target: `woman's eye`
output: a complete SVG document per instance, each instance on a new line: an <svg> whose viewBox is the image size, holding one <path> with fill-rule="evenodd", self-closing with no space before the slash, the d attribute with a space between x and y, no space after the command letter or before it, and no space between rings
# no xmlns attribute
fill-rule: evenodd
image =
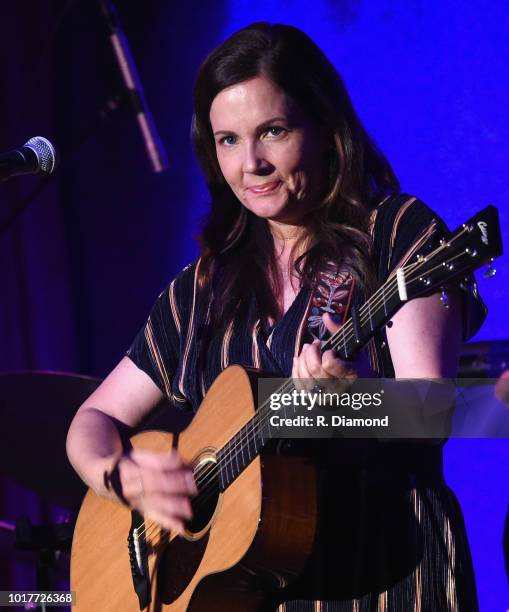
<svg viewBox="0 0 509 612"><path fill-rule="evenodd" d="M236 142L236 137L232 135L227 135L220 139L220 144L223 144L229 146L234 145Z"/></svg>
<svg viewBox="0 0 509 612"><path fill-rule="evenodd" d="M278 126L271 126L266 130L266 134L270 136L275 137L279 136L285 132L286 132L285 128Z"/></svg>

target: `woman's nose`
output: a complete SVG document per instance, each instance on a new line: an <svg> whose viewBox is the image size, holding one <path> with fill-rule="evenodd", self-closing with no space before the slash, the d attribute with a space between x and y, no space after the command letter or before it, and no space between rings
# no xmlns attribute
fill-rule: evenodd
<svg viewBox="0 0 509 612"><path fill-rule="evenodd" d="M263 146L258 142L246 142L244 146L243 157L243 171L247 173L254 173L262 169L266 163L263 153Z"/></svg>

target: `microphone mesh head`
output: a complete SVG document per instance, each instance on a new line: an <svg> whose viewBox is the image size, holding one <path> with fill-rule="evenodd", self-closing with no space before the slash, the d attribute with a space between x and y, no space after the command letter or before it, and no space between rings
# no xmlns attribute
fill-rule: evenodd
<svg viewBox="0 0 509 612"><path fill-rule="evenodd" d="M29 139L24 146L31 148L37 156L39 161L39 173L50 174L55 170L57 163L57 156L55 148L50 141L43 137L37 136Z"/></svg>

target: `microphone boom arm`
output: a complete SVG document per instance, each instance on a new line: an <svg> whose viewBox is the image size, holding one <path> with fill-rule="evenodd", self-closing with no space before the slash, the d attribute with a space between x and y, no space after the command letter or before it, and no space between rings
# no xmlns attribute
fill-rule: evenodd
<svg viewBox="0 0 509 612"><path fill-rule="evenodd" d="M168 163L166 152L163 144L159 136L154 122L143 93L143 88L130 52L126 36L121 28L116 9L111 0L101 0L101 7L110 32L110 39L123 80L129 94L129 101L136 115L147 153L151 163L153 171L157 173L167 169Z"/></svg>

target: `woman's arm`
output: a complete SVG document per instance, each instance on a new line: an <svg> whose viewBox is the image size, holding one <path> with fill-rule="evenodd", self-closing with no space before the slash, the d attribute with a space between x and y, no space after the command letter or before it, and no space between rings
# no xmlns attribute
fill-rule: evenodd
<svg viewBox="0 0 509 612"><path fill-rule="evenodd" d="M67 450L70 462L83 480L99 494L110 497L114 494L105 487L104 472L109 473L123 453L121 438L115 420L129 427L136 427L162 397L162 393L147 375L135 366L129 358L125 357L79 408L71 424L67 439Z"/></svg>
<svg viewBox="0 0 509 612"><path fill-rule="evenodd" d="M412 300L403 306L392 319L392 325L387 327L387 339L394 367L396 378L440 378L456 376L461 346L462 328L462 310L461 297L458 289L454 288L448 292L449 308L444 307L438 294ZM316 341L311 344L305 344L299 356L295 358L292 374L292 378L319 379L370 375L365 366L359 371L359 363L344 362L336 357L332 351L326 351L320 358L320 343ZM322 320L332 334L340 328L329 315L325 313Z"/></svg>
<svg viewBox="0 0 509 612"><path fill-rule="evenodd" d="M188 497L196 492L191 471L182 465L176 453L159 454L134 450L124 455L121 438L116 422L135 428L164 396L149 376L137 367L129 358L125 357L77 411L69 430L67 440L67 451L70 462L84 481L99 495L125 503L156 521L167 529L181 530L183 526L182 518L191 518L191 509ZM117 479L120 489L112 485L113 476Z"/></svg>
<svg viewBox="0 0 509 612"><path fill-rule="evenodd" d="M403 306L392 319L392 326L386 328L387 338L396 378L454 378L457 374L462 338L462 305L459 290L455 288L448 292L449 307L445 309L438 294L412 300Z"/></svg>

